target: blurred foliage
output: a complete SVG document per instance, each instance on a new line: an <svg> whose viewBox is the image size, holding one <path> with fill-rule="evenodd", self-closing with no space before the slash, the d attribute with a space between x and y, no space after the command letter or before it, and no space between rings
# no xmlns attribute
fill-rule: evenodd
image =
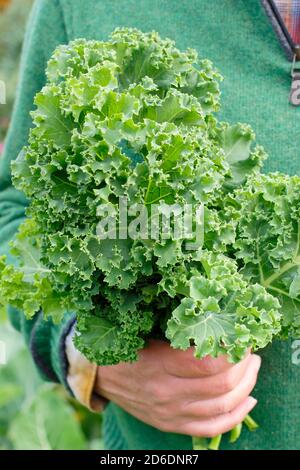
<svg viewBox="0 0 300 470"><path fill-rule="evenodd" d="M101 415L92 413L68 396L61 386L44 383L38 376L29 353L20 334L13 330L7 320L6 311L0 310L0 341L4 342L6 350L7 365L0 365L0 450L16 449L34 450L49 449L67 450L72 449L99 449L103 448L101 433ZM5 80L7 95L7 105L0 105L0 143L5 135L11 114L17 84L19 63L26 22L33 0L11 0L6 8L0 11L0 80Z"/></svg>
<svg viewBox="0 0 300 470"><path fill-rule="evenodd" d="M10 4L11 0L0 0L0 10L3 9L4 9Z"/></svg>
<svg viewBox="0 0 300 470"><path fill-rule="evenodd" d="M14 449L37 450L100 449L104 447L101 436L101 415L91 413L67 395L61 386L46 384L40 379L34 367L29 353L23 343L21 335L14 331L5 318L4 312L1 312L0 323L0 341L5 342L7 361L7 365L0 365L0 450Z"/></svg>
<svg viewBox="0 0 300 470"><path fill-rule="evenodd" d="M15 92L17 83L20 56L24 34L26 22L33 0L11 0L7 7L0 11L0 80L4 81L6 85L6 105L0 105L0 142L4 138L8 125L15 96Z"/></svg>

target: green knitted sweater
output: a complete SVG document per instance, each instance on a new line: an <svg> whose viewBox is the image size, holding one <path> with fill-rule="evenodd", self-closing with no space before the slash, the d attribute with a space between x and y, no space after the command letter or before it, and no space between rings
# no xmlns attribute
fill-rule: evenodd
<svg viewBox="0 0 300 470"><path fill-rule="evenodd" d="M22 195L12 188L10 177L10 161L15 158L27 139L30 122L29 112L33 106L33 95L43 86L45 63L57 45L79 37L91 39L105 39L116 26L131 26L147 31L154 29L162 35L174 39L180 48L195 47L202 57L209 57L225 77L222 87L222 118L232 122L241 121L250 123L256 131L258 142L264 145L270 156L266 166L267 170L279 170L291 173L299 173L300 109L288 105L288 97L290 84L289 65L259 0L192 0L84 0L37 0L31 16L25 42L21 67L21 77L15 109L1 164L0 220L0 253L8 253L8 243L13 237L24 214L26 203ZM300 367L291 364L292 351L290 343L277 342L262 352L263 364L254 394L258 399L258 404L253 413L254 418L259 421L261 428L253 434L244 430L239 441L231 446L224 439L222 447L240 449L300 449L300 409L298 401L300 394ZM74 319L67 314L63 326L55 326L50 322L42 322L39 315L31 322L25 321L21 312L11 311L11 318L16 327L22 330L29 345L36 363L45 378L66 383L67 364L64 348L64 340ZM108 449L191 449L191 438L187 436L163 433L133 418L115 405L109 404L105 412L105 438Z"/></svg>

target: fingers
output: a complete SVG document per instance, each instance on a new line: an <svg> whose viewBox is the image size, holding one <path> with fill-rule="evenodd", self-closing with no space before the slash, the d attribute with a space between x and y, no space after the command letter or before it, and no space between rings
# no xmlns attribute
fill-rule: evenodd
<svg viewBox="0 0 300 470"><path fill-rule="evenodd" d="M253 355L246 373L238 385L229 392L221 396L214 398L200 401L189 404L186 408L186 412L191 418L197 416L201 419L204 417L211 417L221 415L230 412L240 405L249 395L252 391L256 383L257 377L261 362L260 357L256 355Z"/></svg>
<svg viewBox="0 0 300 470"><path fill-rule="evenodd" d="M140 354L140 360L130 365L111 366L114 378L109 375L109 398L135 417L163 431L210 437L228 431L241 422L255 405L257 400L248 397L255 385L260 364L260 357L249 353L246 358L238 364L230 364L225 356L214 359L208 357L203 360L194 359L192 347L187 351L178 351L171 349L169 345L162 341L153 340Z"/></svg>
<svg viewBox="0 0 300 470"><path fill-rule="evenodd" d="M194 436L205 437L213 437L224 433L229 431L244 420L247 415L253 409L257 402L253 397L247 397L243 402L238 405L235 409L229 412L207 420L198 421L190 422L182 426L177 432Z"/></svg>
<svg viewBox="0 0 300 470"><path fill-rule="evenodd" d="M186 351L175 350L170 348L168 353L162 355L163 365L168 373L176 377L197 378L210 376L219 374L237 366L227 361L228 359L225 355L217 358L213 358L208 356L202 359L198 359L194 357L194 348L190 348ZM251 352L249 351L244 359L245 360Z"/></svg>
<svg viewBox="0 0 300 470"><path fill-rule="evenodd" d="M217 397L225 394L233 390L241 381L244 375L248 373L248 369L252 363L256 363L256 358L252 355L248 355L244 360L225 371L209 377L195 378L173 378L173 388L179 396L184 398L188 401L198 401L199 399Z"/></svg>

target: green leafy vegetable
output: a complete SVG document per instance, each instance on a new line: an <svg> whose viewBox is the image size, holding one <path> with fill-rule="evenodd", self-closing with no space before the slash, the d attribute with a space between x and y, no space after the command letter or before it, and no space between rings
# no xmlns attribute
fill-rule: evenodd
<svg viewBox="0 0 300 470"><path fill-rule="evenodd" d="M0 293L2 301L23 309L29 319L40 309L58 323L67 309L77 313L76 347L97 364L109 364L134 360L149 337L168 338L173 347L185 349L194 344L196 356L228 354L231 361L240 361L248 348L257 349L266 346L281 329L279 301L259 283L260 279L247 276L239 272L240 265L237 246L241 237L237 213L239 189L258 174L265 156L260 147L254 147L254 133L247 125L219 123L214 115L219 107L219 75L208 60L199 60L195 50L179 51L171 40L162 40L157 33L145 33L132 29L117 29L107 42L77 40L57 48L48 64L46 85L36 96L29 142L13 165L13 183L29 197L28 219L21 228L12 250L20 262L16 268L1 260ZM188 214L191 230L187 233L179 208L193 208ZM296 279L291 286L291 291L297 293L298 284ZM126 218L119 207L126 203Z"/></svg>
<svg viewBox="0 0 300 470"><path fill-rule="evenodd" d="M237 239L235 244L236 256L242 266L241 271L246 279L252 282L258 282L268 290L271 294L279 299L282 309L282 335L285 337L289 335L299 337L300 333L300 178L296 176L291 177L278 173L266 175L258 175L251 179L244 188L237 191L235 197L235 209L239 215L239 220L237 230Z"/></svg>
<svg viewBox="0 0 300 470"><path fill-rule="evenodd" d="M47 65L47 84L36 96L29 142L12 166L14 185L30 199L26 220L21 227L11 250L19 263L13 267L0 257L0 298L3 305L10 303L32 318L39 310L59 323L66 311L75 311L77 316L76 347L91 361L98 364L111 364L136 360L138 352L149 338L167 339L174 348L186 349L193 345L196 357L227 355L233 363L241 360L249 348L255 350L263 348L276 337L300 336L300 178L277 174L261 175L261 168L266 155L261 147L254 144L255 136L250 126L239 123L232 125L217 120L215 113L219 108L219 75L208 60L200 60L195 50L179 51L172 41L161 39L158 34L123 28L116 30L106 42L79 39L57 48ZM29 417L42 419L41 434L37 435L21 417L11 430L11 440L21 441L23 446L57 448L51 417L39 412L38 404L27 411ZM216 436L209 445L202 439L195 439L196 448L218 448L222 436ZM232 431L231 440L235 441L242 431L240 425ZM244 420L250 430L258 427L250 417ZM79 448L83 446L81 435L73 436ZM30 442L23 443L19 430L27 434ZM55 405L55 397L41 396L41 404L45 398ZM68 422L68 409L61 409L62 414Z"/></svg>
<svg viewBox="0 0 300 470"><path fill-rule="evenodd" d="M40 389L33 403L22 411L14 420L9 432L9 436L14 446L14 450L56 450L60 449L69 450L82 450L86 449L86 444L84 436L70 406L65 402L52 390L46 387ZM58 428L64 431L58 433Z"/></svg>
<svg viewBox="0 0 300 470"><path fill-rule="evenodd" d="M221 352L228 355L234 360L239 360L246 352L249 347L255 350L265 347L272 339L273 335L280 330L280 316L278 312L280 304L272 295L268 294L262 286L257 284L249 285L238 272L234 262L222 255L209 254L203 253L201 261L205 271L205 275L199 273L192 276L189 281L190 296L183 299L180 304L173 312L172 317L168 323L167 335L175 348L187 349L191 344L195 344L195 356L201 358L207 355L216 356Z"/></svg>

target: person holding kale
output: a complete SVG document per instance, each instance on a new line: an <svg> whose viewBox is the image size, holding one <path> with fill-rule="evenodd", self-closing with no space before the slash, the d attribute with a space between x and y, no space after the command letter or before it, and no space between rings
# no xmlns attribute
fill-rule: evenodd
<svg viewBox="0 0 300 470"><path fill-rule="evenodd" d="M90 39L104 39L117 25L131 26L146 30L156 29L164 36L173 37L180 47L191 45L203 56L212 58L225 77L223 89L223 118L232 121L249 121L257 131L258 137L272 157L268 163L268 169L297 173L297 149L296 136L291 142L289 130L297 127L298 109L288 106L288 81L286 62L269 22L259 2L249 5L239 2L224 1L221 9L216 4L208 5L200 0L182 3L174 9L172 1L155 3L150 17L144 13L149 11L148 1L124 3L124 9L120 3L88 1L84 13L80 9L80 2L39 0L35 3L24 47L21 80L14 116L6 144L1 170L0 218L1 228L1 253L8 254L8 245L24 216L25 200L11 185L10 161L16 157L26 141L31 123L29 113L33 105L33 97L45 82L44 70L47 62L56 46L79 37ZM72 340L74 317L67 313L63 323L58 326L49 321L40 322L42 314L27 322L19 311L10 309L11 320L24 334L38 368L46 379L61 382L81 401L97 411L109 400L104 412L106 444L110 449L192 449L191 436L213 436L227 431L243 420L257 402L250 395L255 385L260 364L260 357L249 353L243 361L236 365L229 364L224 356L214 360L208 357L200 361L194 358L191 349L186 352L173 350L166 343L154 340L142 351L136 363L99 367L86 361L75 349ZM297 429L300 419L297 409L297 391L300 379L299 373L290 360L291 351L288 343L275 342L264 354L263 365L256 391L260 404L256 415L263 428L258 434L244 432L233 448L254 449L299 448ZM286 416L293 416L293 427L287 420ZM288 398L282 401L283 393ZM261 59L257 62L258 52Z"/></svg>

